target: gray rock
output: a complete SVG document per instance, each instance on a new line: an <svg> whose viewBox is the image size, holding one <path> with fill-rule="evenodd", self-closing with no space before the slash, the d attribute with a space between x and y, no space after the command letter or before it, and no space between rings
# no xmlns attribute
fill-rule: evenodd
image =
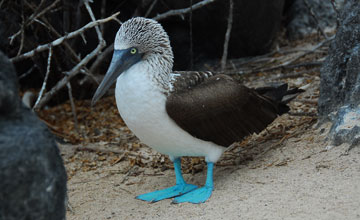
<svg viewBox="0 0 360 220"><path fill-rule="evenodd" d="M311 15L307 6L305 5L304 0L295 0L289 9L287 13L289 22L287 25L287 32L290 39L298 39L306 36L312 33L315 33L318 29L317 23ZM307 0L310 7L313 11L321 28L323 29L336 27L337 15L331 4L331 0ZM339 10L343 7L344 0L336 0L336 5Z"/></svg>
<svg viewBox="0 0 360 220"><path fill-rule="evenodd" d="M359 142L359 127L360 123L359 119L360 109L360 32L360 3L355 0L348 0L341 14L341 24L333 41L330 46L328 56L321 70L320 96L318 106L320 121L329 121L333 122L330 134L333 140L336 145L346 142L356 146Z"/></svg>
<svg viewBox="0 0 360 220"><path fill-rule="evenodd" d="M331 138L334 144L335 145L339 145L345 142L347 142L351 144L351 146L359 145L360 143L360 108L353 108L350 106L342 106L338 111L333 117L333 121L334 125L332 127L329 134L333 134Z"/></svg>
<svg viewBox="0 0 360 220"><path fill-rule="evenodd" d="M0 219L9 220L18 220L22 219L35 220L50 220L48 219L60 220L65 219L65 212L66 184L67 178L64 166L57 147L54 138L45 125L27 108L23 106L18 95L18 91L15 69L6 56L0 52L0 156Z"/></svg>
<svg viewBox="0 0 360 220"><path fill-rule="evenodd" d="M10 114L12 112L16 111L18 108L20 104L18 96L18 88L17 77L14 69L13 66L7 58L0 52L0 87L0 117Z"/></svg>

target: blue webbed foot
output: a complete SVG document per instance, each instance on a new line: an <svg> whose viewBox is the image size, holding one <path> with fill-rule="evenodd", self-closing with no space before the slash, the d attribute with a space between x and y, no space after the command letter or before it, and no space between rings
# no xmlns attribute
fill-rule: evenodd
<svg viewBox="0 0 360 220"><path fill-rule="evenodd" d="M156 191L140 195L135 198L138 199L150 202L156 202L161 200L178 196L182 195L191 191L195 190L198 187L195 185L189 184L183 183L185 184L178 184L172 187L161 190Z"/></svg>
<svg viewBox="0 0 360 220"><path fill-rule="evenodd" d="M179 203L188 202L197 204L198 203L202 203L209 199L212 193L213 187L205 186L200 188L199 188L183 195L175 198L173 201L173 203Z"/></svg>
<svg viewBox="0 0 360 220"><path fill-rule="evenodd" d="M192 191L181 196L177 197L173 200L173 203L179 203L188 202L198 204L198 203L202 203L209 199L212 193L213 187L213 171L214 163L208 161L207 166L208 164L207 177L205 185L205 186L198 189Z"/></svg>

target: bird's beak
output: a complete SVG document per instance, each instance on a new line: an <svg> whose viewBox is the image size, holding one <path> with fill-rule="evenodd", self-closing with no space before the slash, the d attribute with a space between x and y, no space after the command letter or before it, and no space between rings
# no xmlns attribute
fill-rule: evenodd
<svg viewBox="0 0 360 220"><path fill-rule="evenodd" d="M114 51L111 63L104 78L97 89L92 99L91 106L94 106L95 104L105 93L113 84L116 80L121 74L122 73L141 60L142 56L143 55L139 53L133 54L130 53L130 47L129 49L119 50L114 50Z"/></svg>

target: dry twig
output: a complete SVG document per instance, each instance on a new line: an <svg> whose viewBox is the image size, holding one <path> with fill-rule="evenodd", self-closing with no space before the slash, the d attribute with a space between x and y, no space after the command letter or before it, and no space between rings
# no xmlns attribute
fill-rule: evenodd
<svg viewBox="0 0 360 220"><path fill-rule="evenodd" d="M228 54L228 48L230 37L232 27L233 17L233 0L229 0L230 4L229 9L229 14L228 19L227 28L225 36L224 44L223 53L221 60L221 71L224 71L226 66L226 62Z"/></svg>
<svg viewBox="0 0 360 220"><path fill-rule="evenodd" d="M77 36L82 33L86 30L99 25L100 24L105 23L111 20L114 20L119 13L119 12L116 13L106 18L97 20L91 22L79 29L73 32L71 32L62 37L55 40L47 44L41 45L30 51L10 59L13 62L17 62L31 57L35 55L36 53L41 52L47 50L51 47L57 46L61 44L66 40L70 39Z"/></svg>
<svg viewBox="0 0 360 220"><path fill-rule="evenodd" d="M50 47L49 50L47 65L47 68L44 80L42 86L42 87L40 91L37 99L33 107L33 110L37 110L38 108L39 103L42 97L43 93L46 88L46 86L48 78L50 71L51 62L52 52L52 47Z"/></svg>
<svg viewBox="0 0 360 220"><path fill-rule="evenodd" d="M43 98L39 101L38 106L39 109L47 103L54 94L55 94L61 89L69 82L71 78L78 74L83 66L84 66L93 58L104 48L106 44L103 38L100 30L98 26L99 24L115 19L115 18L119 13L119 12L107 18L98 20L95 20L95 18L90 7L86 0L85 4L89 13L89 14L93 21L76 31L70 33L62 38L61 42L62 42L69 37L66 37L71 35L73 37L81 33L90 27L96 27L96 31L98 36L99 43L97 47L90 53L83 58L76 66L67 73L65 77L60 80L50 91L45 94ZM49 45L55 44L54 42L58 41L59 39L54 41ZM60 44L61 43L57 43L56 45Z"/></svg>
<svg viewBox="0 0 360 220"><path fill-rule="evenodd" d="M157 4L158 0L154 0L149 7L144 16L144 17L148 17L152 10L155 5Z"/></svg>
<svg viewBox="0 0 360 220"><path fill-rule="evenodd" d="M200 8L206 5L215 1L216 0L204 0L195 4L190 7L182 9L170 10L166 12L156 16L151 19L153 19L158 21L171 16L182 15L190 12L193 10L199 9Z"/></svg>
<svg viewBox="0 0 360 220"><path fill-rule="evenodd" d="M114 43L113 43L107 47L97 58L91 66L90 68L90 72L94 72L99 66L105 58L113 52L114 47Z"/></svg>
<svg viewBox="0 0 360 220"><path fill-rule="evenodd" d="M89 4L89 1L91 0L84 0L84 3L88 12L90 16L92 21L95 22L96 22L96 20L91 8ZM95 26L95 28L99 41L103 41L103 37L101 32L99 26Z"/></svg>
<svg viewBox="0 0 360 220"><path fill-rule="evenodd" d="M76 131L80 134L80 130L79 129L77 117L75 104L74 101L72 94L72 88L70 82L69 82L66 84L68 89L68 94L70 102L73 115L74 121L74 126Z"/></svg>
<svg viewBox="0 0 360 220"><path fill-rule="evenodd" d="M190 44L190 69L193 69L194 64L193 61L193 18L192 20L193 16L193 2L194 1L190 0L190 5L191 3L190 9L189 24L190 32L189 30Z"/></svg>
<svg viewBox="0 0 360 220"><path fill-rule="evenodd" d="M64 41L63 44L65 47L70 53L72 59L74 59L74 63L78 63L82 60L80 58L73 49L67 41ZM42 17L43 21L43 22L40 23L43 25L54 34L58 38L62 37L56 30L46 19L47 18ZM94 76L92 71L89 71L87 67L85 65L82 70L84 74L88 76L87 78L90 78L96 82L98 82L98 81L95 76Z"/></svg>
<svg viewBox="0 0 360 220"><path fill-rule="evenodd" d="M23 34L24 30L25 27L33 23L36 19L40 17L50 10L53 9L60 0L55 0L53 3L42 11L38 13L39 8L41 7L44 1L41 1L41 2L37 8L34 12L23 24L20 30L13 35L9 37L10 39L10 45L12 44L14 40L19 34ZM25 2L26 4L26 1Z"/></svg>

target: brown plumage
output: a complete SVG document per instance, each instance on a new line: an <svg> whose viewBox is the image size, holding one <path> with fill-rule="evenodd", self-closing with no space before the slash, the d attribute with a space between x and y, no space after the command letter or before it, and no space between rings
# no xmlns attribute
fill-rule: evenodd
<svg viewBox="0 0 360 220"><path fill-rule="evenodd" d="M246 136L253 133L258 133L265 129L277 116L289 111L289 107L285 103L291 100L282 100L285 95L301 92L298 89L288 90L286 83L276 87L268 87L260 88L258 92L253 89L247 88L229 76L221 74L216 75L209 72L178 72L177 81L173 82L174 87L173 92L167 97L166 106L166 110L169 116L183 129L192 135L200 139L213 142L221 146L226 147L237 141L241 141Z"/></svg>

